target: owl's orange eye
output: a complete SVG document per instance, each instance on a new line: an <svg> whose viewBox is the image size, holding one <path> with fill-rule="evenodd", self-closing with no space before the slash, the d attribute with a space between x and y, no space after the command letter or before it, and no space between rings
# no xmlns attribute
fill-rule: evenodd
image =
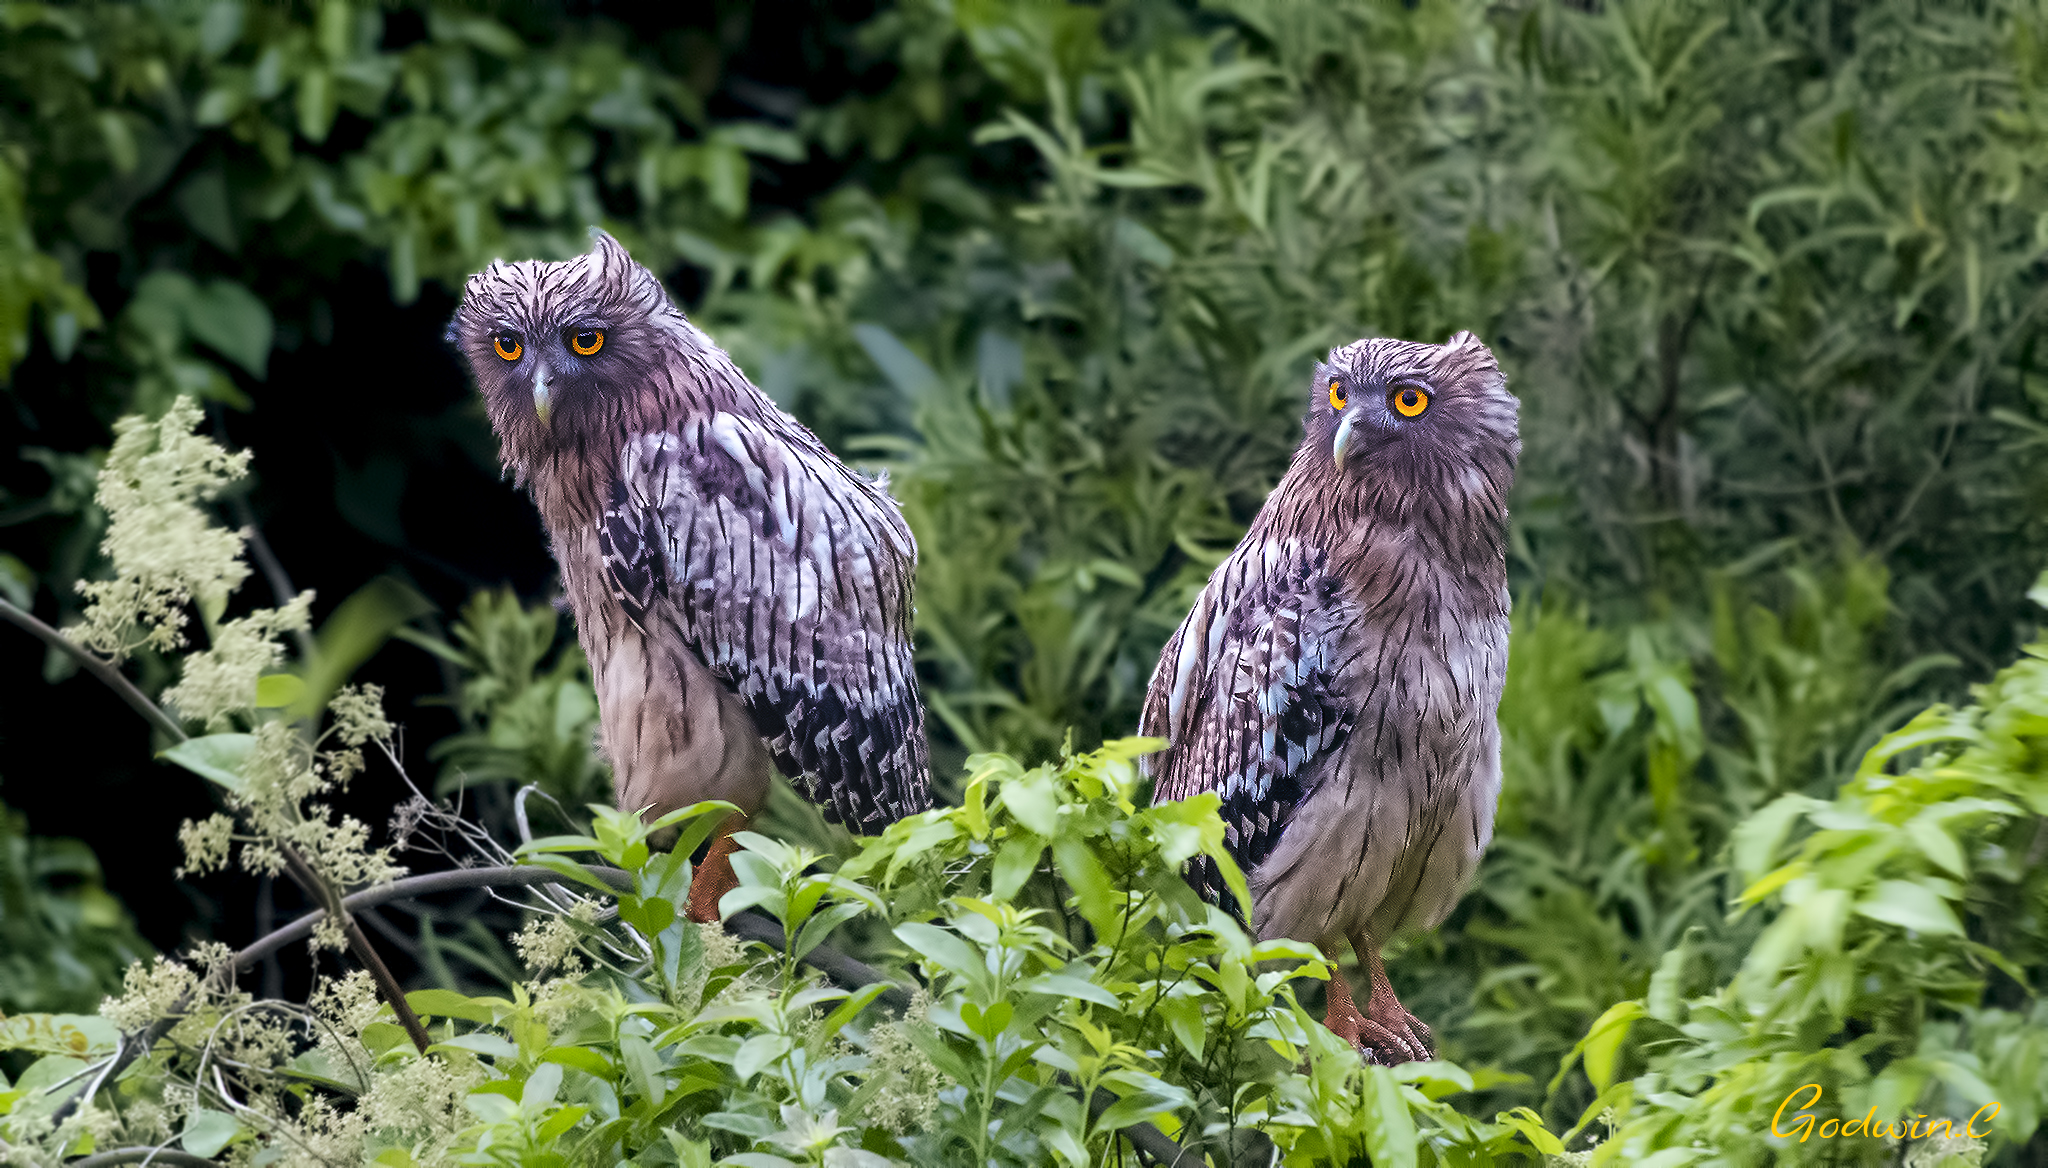
<svg viewBox="0 0 2048 1168"><path fill-rule="evenodd" d="M516 332L507 331L496 334L493 339L493 346L496 354L506 361L513 362L519 360L523 353L522 337Z"/></svg>
<svg viewBox="0 0 2048 1168"><path fill-rule="evenodd" d="M605 338L603 330L587 329L573 333L569 339L570 348L577 354L583 356L595 355L603 346Z"/></svg>
<svg viewBox="0 0 2048 1168"><path fill-rule="evenodd" d="M1412 418L1419 416L1428 408L1430 397L1426 391L1416 385L1402 385L1394 388L1389 395L1389 403L1395 411L1405 417Z"/></svg>
<svg viewBox="0 0 2048 1168"><path fill-rule="evenodd" d="M1346 408L1347 400L1341 389L1341 381L1333 378L1328 385L1328 399L1332 409L1340 412Z"/></svg>

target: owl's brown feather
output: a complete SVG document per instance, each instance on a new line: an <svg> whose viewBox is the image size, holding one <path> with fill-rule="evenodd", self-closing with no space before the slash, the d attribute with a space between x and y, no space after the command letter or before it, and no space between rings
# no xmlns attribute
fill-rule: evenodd
<svg viewBox="0 0 2048 1168"><path fill-rule="evenodd" d="M598 691L603 746L614 768L618 805L654 815L704 799L728 799L749 812L759 807L775 765L834 819L868 832L929 807L927 749L911 649L915 541L885 487L848 469L811 433L775 406L668 298L656 279L605 234L592 253L563 263L496 263L470 280L450 334L474 370L511 476L530 489L548 532ZM571 349L596 337L594 354Z"/></svg>
<svg viewBox="0 0 2048 1168"><path fill-rule="evenodd" d="M1250 879L1249 918L1261 937L1291 937L1331 948L1347 942L1375 969L1378 947L1400 929L1437 925L1461 896L1489 839L1500 780L1497 714L1507 657L1506 500L1519 451L1515 406L1489 350L1463 332L1442 346L1369 339L1336 350L1316 369L1304 443L1236 550L1216 571L1160 658L1143 711L1142 732L1168 739L1168 747L1144 763L1162 800L1214 790L1222 799L1230 849ZM1410 385L1427 395L1416 417L1399 414L1395 399ZM1389 1038L1380 1054L1413 1058L1416 1044ZM1402 1029L1391 1015L1368 1019L1367 1036ZM1374 985L1374 1011L1397 1010L1390 988ZM1211 872L1190 873L1215 897L1223 894ZM1347 448L1341 463L1331 453L1341 434Z"/></svg>

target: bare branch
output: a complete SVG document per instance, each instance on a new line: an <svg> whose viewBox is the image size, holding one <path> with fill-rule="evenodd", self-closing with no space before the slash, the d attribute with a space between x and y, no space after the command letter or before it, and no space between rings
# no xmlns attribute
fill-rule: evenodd
<svg viewBox="0 0 2048 1168"><path fill-rule="evenodd" d="M177 742L184 742L188 736L174 719L144 694L114 666L67 638L58 630L8 601L0 598L0 619L4 619L71 657L85 671L106 685L156 729Z"/></svg>

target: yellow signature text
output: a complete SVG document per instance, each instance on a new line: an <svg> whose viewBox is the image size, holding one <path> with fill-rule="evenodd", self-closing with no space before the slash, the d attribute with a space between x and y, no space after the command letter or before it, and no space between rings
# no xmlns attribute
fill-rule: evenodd
<svg viewBox="0 0 2048 1168"><path fill-rule="evenodd" d="M1875 1106L1864 1118L1851 1120L1834 1117L1821 1121L1813 1114L1798 1115L1818 1104L1823 1093L1819 1084L1809 1083L1790 1092L1774 1114L1770 1131L1774 1137L1789 1138L1796 1134L1802 1144L1815 1134L1824 1139L1863 1137L1894 1140L1930 1138L1938 1134L1950 1138L1960 1135L1981 1139L1990 1134L1989 1125L2002 1108L1998 1102L1991 1102L1978 1109L1966 1123L1962 1133L1955 1130L1954 1121L1946 1118L1931 1120L1926 1114L1889 1121L1878 1120ZM1788 1110L1795 1113L1788 1126L1781 1128ZM1980 1119L1988 1125L1984 1132L1978 1132L1975 1126ZM1801 1102L1793 1102L1808 1091L1812 1094Z"/></svg>

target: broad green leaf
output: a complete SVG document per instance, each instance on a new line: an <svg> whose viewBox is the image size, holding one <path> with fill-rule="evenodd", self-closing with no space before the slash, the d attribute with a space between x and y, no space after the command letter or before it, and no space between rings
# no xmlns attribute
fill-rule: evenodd
<svg viewBox="0 0 2048 1168"><path fill-rule="evenodd" d="M158 758L173 762L230 791L240 793L245 789L246 782L241 773L255 742L253 735L235 733L222 733L190 738L159 753Z"/></svg>
<svg viewBox="0 0 2048 1168"><path fill-rule="evenodd" d="M536 1130L535 1137L537 1143L545 1147L558 1139L590 1113L591 1108L581 1105L565 1106L551 1116Z"/></svg>
<svg viewBox="0 0 2048 1168"><path fill-rule="evenodd" d="M547 1062L536 1068L527 1078L521 1092L520 1103L522 1112L530 1115L538 1114L553 1103L562 1083L563 1069L559 1063Z"/></svg>
<svg viewBox="0 0 2048 1168"><path fill-rule="evenodd" d="M1634 1001L1626 1001L1613 1005L1597 1019L1585 1038L1582 1049L1586 1071L1596 1090L1605 1091L1612 1081L1615 1062L1633 1021L1643 1014L1641 1003Z"/></svg>
<svg viewBox="0 0 2048 1168"><path fill-rule="evenodd" d="M1855 911L1869 918L1927 935L1961 935L1961 927L1947 903L1923 883L1894 879L1881 882L1874 892L1857 903Z"/></svg>
<svg viewBox="0 0 2048 1168"><path fill-rule="evenodd" d="M492 1006L450 990L432 988L406 993L406 1000L414 1011L424 1016L453 1018L480 1024L490 1024L496 1019Z"/></svg>
<svg viewBox="0 0 2048 1168"><path fill-rule="evenodd" d="M1363 1090L1359 1101L1360 1113L1365 1122L1364 1140L1375 1168L1417 1168L1417 1131L1398 1082L1383 1066L1366 1066L1364 1070Z"/></svg>
<svg viewBox="0 0 2048 1168"><path fill-rule="evenodd" d="M895 927L894 932L898 939L922 956L956 976L977 983L986 971L981 958L968 943L952 932L921 922L910 922Z"/></svg>
<svg viewBox="0 0 2048 1168"><path fill-rule="evenodd" d="M272 345L273 323L270 311L249 289L237 282L223 279L196 287L184 306L185 323L193 337L209 346L260 380L266 376L268 358Z"/></svg>
<svg viewBox="0 0 2048 1168"><path fill-rule="evenodd" d="M991 868L990 897L999 902L1011 901L1029 879L1047 845L1044 839L1027 832L1019 832L1011 835L999 850Z"/></svg>
<svg viewBox="0 0 2048 1168"><path fill-rule="evenodd" d="M607 1057L592 1048L581 1046L556 1046L548 1048L541 1056L541 1061L555 1063L582 1071L602 1079L611 1080L615 1075L614 1069Z"/></svg>
<svg viewBox="0 0 2048 1168"><path fill-rule="evenodd" d="M434 1043L428 1050L454 1049L487 1056L499 1060L509 1060L518 1058L519 1050L515 1044L495 1034L483 1032L471 1032Z"/></svg>
<svg viewBox="0 0 2048 1168"><path fill-rule="evenodd" d="M56 1014L19 1014L11 1016L0 1015L0 1050L22 1050L45 1055L64 1055L81 1058L92 1058L112 1053L120 1040L119 1031L112 1023L96 1015Z"/></svg>
<svg viewBox="0 0 2048 1168"><path fill-rule="evenodd" d="M271 709L287 707L300 699L306 689L302 679L292 674L271 674L260 677L257 682L255 706L260 709Z"/></svg>
<svg viewBox="0 0 2048 1168"><path fill-rule="evenodd" d="M232 1116L222 1112L201 1107L195 1108L188 1114L180 1142L185 1151L197 1156L211 1158L223 1150L242 1130L240 1124Z"/></svg>

